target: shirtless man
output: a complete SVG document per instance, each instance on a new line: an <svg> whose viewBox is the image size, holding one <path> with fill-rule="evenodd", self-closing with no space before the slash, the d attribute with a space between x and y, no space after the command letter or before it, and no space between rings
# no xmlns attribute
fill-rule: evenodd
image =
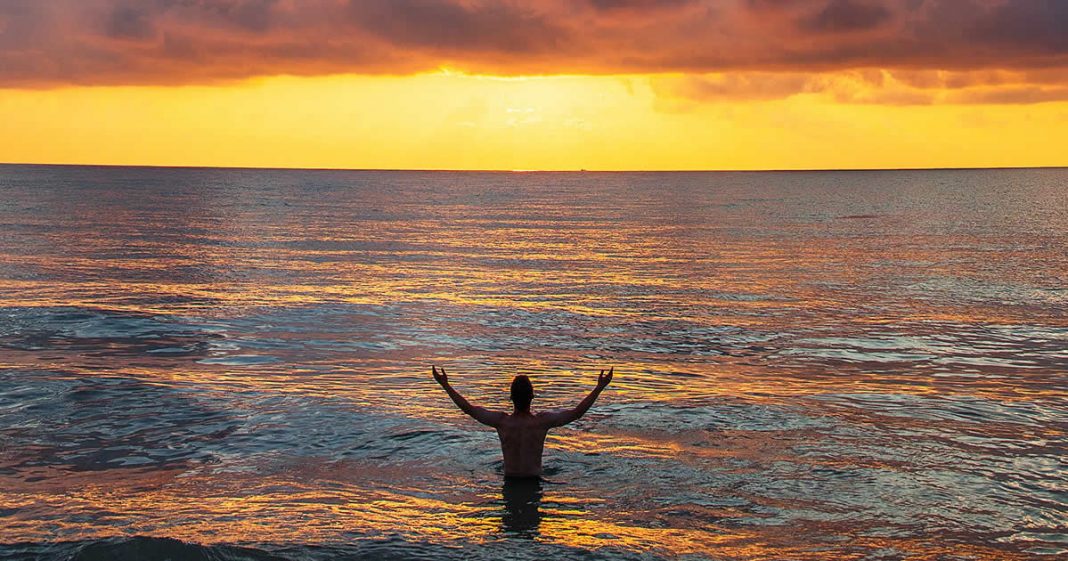
<svg viewBox="0 0 1068 561"><path fill-rule="evenodd" d="M542 456L545 437L550 428L562 426L581 418L590 408L603 390L612 381L614 368L600 372L596 388L573 409L540 413L531 412L530 405L534 394L532 384L526 375L518 375L512 380L510 395L515 410L510 414L472 405L450 385L445 370L432 366L432 375L459 408L479 422L495 428L500 439L504 462L505 478L538 478L542 473Z"/></svg>

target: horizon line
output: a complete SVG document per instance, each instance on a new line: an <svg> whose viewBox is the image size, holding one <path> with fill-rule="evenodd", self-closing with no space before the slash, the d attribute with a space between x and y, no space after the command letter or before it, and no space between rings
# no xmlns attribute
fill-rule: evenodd
<svg viewBox="0 0 1068 561"><path fill-rule="evenodd" d="M796 172L867 172L890 171L960 171L1068 169L1068 165L1006 166L889 167L825 168L771 168L749 169L593 169L589 168L543 169L471 168L375 168L312 167L201 165L128 164L52 163L27 162L0 162L0 166L132 168L191 170L251 170L274 171L327 171L350 172L479 173L684 173L773 173Z"/></svg>

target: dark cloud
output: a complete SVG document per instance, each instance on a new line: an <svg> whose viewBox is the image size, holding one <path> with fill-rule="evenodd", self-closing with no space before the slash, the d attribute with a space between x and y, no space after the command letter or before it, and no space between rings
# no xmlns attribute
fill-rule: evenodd
<svg viewBox="0 0 1068 561"><path fill-rule="evenodd" d="M771 11L782 10L790 8L795 8L801 4L805 4L804 0L745 0L745 6L752 10L761 11Z"/></svg>
<svg viewBox="0 0 1068 561"><path fill-rule="evenodd" d="M353 22L364 31L394 45L424 47L439 50L456 50L506 54L546 51L565 40L566 33L543 16L519 6L493 3L470 5L448 0L350 0L349 9Z"/></svg>
<svg viewBox="0 0 1068 561"><path fill-rule="evenodd" d="M887 7L874 2L855 0L832 0L820 10L811 16L802 20L803 27L810 30L820 32L844 32L863 31L876 28L886 23L891 19L893 14Z"/></svg>
<svg viewBox="0 0 1068 561"><path fill-rule="evenodd" d="M652 10L676 8L682 6L700 3L700 0L588 0L589 4L597 10L609 11L614 10Z"/></svg>
<svg viewBox="0 0 1068 561"><path fill-rule="evenodd" d="M1011 70L1068 69L1068 2L1061 0L43 0L0 0L0 87L42 87L73 84L165 84L200 83L276 74L313 75L337 73L410 73L448 67L464 71L509 74L676 72L701 74L719 72L820 73L873 67L897 71L1006 69Z"/></svg>
<svg viewBox="0 0 1068 561"><path fill-rule="evenodd" d="M151 15L137 5L117 5L107 19L105 31L106 35L113 38L143 40L154 36L154 26L150 20Z"/></svg>
<svg viewBox="0 0 1068 561"><path fill-rule="evenodd" d="M1028 1L1006 2L984 13L968 30L968 37L978 42L996 45L1003 45L1009 48L1025 48L1064 55L1068 53L1068 0L1030 0Z"/></svg>

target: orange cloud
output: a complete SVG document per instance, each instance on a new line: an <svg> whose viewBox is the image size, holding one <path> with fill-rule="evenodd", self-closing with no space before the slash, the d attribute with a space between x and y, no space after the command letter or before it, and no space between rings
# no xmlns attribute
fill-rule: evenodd
<svg viewBox="0 0 1068 561"><path fill-rule="evenodd" d="M977 100L1020 102L1064 99L1068 58L1068 2L1050 0L323 0L6 0L0 4L0 87L120 84L194 84L267 75L407 74L444 67L494 74L750 73L721 82L698 77L688 87L694 99L745 94L766 99L804 93L841 92L819 74L884 68L896 77L912 72L919 78L897 80L900 90L853 98L857 101L942 102ZM945 71L974 80L984 71L1013 73L1013 81L998 85L1001 91L934 93L921 83L923 73ZM1053 82L1031 82L1021 77L1052 70ZM939 87L955 89L947 80Z"/></svg>
<svg viewBox="0 0 1068 561"><path fill-rule="evenodd" d="M838 103L896 105L971 104L1028 104L1068 100L1068 74L1049 71L1023 72L1000 70L951 71L858 69L818 73L778 72L740 72L662 76L653 79L654 91L659 97L687 102L722 102L776 100L802 95L821 96Z"/></svg>

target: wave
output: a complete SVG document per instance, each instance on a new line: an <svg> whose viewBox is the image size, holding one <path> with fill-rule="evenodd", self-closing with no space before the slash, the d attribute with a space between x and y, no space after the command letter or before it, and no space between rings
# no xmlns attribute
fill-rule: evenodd
<svg viewBox="0 0 1068 561"><path fill-rule="evenodd" d="M0 560L136 561L368 561L488 560L506 558L522 560L548 559L617 560L658 559L647 554L641 555L612 548L593 550L524 540L525 548L517 548L504 542L439 544L409 542L399 539L361 540L351 544L326 546L312 545L264 546L260 548L224 544L204 545L163 537L135 536L129 537L49 544L24 543L0 546Z"/></svg>

